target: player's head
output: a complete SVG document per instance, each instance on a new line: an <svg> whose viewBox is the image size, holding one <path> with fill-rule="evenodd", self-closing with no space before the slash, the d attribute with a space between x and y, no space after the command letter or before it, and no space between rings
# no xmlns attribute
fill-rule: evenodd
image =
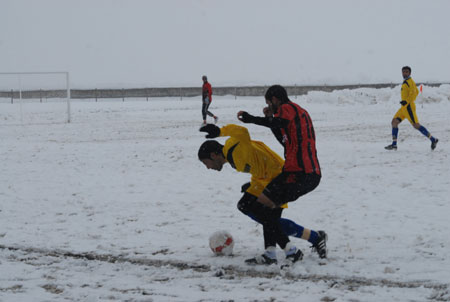
<svg viewBox="0 0 450 302"><path fill-rule="evenodd" d="M207 81L207 77L208 76L204 75L202 77L203 82L206 83Z"/></svg>
<svg viewBox="0 0 450 302"><path fill-rule="evenodd" d="M404 79L407 79L411 74L411 67L407 66L403 66L405 67L402 67L402 74Z"/></svg>
<svg viewBox="0 0 450 302"><path fill-rule="evenodd" d="M213 169L221 172L223 165L226 161L223 155L223 145L218 142L214 140L208 140L203 143L200 147L198 153L198 157L201 162L209 169Z"/></svg>
<svg viewBox="0 0 450 302"><path fill-rule="evenodd" d="M277 113L278 109L281 105L290 101L288 97L286 89L280 85L274 85L270 87L269 88L265 94L265 99L267 104L274 113Z"/></svg>

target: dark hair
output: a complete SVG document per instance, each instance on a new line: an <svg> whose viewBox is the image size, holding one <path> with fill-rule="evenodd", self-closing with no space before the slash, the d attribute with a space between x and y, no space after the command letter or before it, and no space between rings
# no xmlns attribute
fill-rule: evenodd
<svg viewBox="0 0 450 302"><path fill-rule="evenodd" d="M205 75L203 75L202 78L203 79L207 80L207 76Z"/></svg>
<svg viewBox="0 0 450 302"><path fill-rule="evenodd" d="M406 69L407 71L408 69L411 74L411 67L407 66L403 66L405 67L402 67L402 71Z"/></svg>
<svg viewBox="0 0 450 302"><path fill-rule="evenodd" d="M214 140L208 140L203 143L200 147L198 152L198 156L199 160L206 159L211 159L210 154L212 153L219 154L223 154L222 151L224 146L222 145L218 142Z"/></svg>
<svg viewBox="0 0 450 302"><path fill-rule="evenodd" d="M274 96L282 102L280 103L286 103L291 100L289 100L286 89L280 85L273 85L266 91L265 95L265 99L270 100L272 100L272 96L273 98Z"/></svg>

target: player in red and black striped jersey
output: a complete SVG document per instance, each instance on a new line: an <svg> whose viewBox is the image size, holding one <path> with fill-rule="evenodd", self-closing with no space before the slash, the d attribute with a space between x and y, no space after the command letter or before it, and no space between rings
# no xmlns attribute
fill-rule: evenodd
<svg viewBox="0 0 450 302"><path fill-rule="evenodd" d="M279 85L273 85L266 91L265 98L268 106L263 110L265 117L255 117L244 111L238 112L238 119L245 123L252 123L270 128L277 139L284 146L285 163L281 173L268 184L262 194L258 197L258 201L267 207L276 208L287 202L295 201L301 196L310 192L318 186L321 178L321 172L317 155L313 123L307 111L289 99L285 88ZM286 235L278 231L277 221L273 221L276 243L286 252L287 258L296 261L295 256L297 248L290 243ZM322 258L326 258L326 244L327 236L325 232L319 230L314 236L320 238L314 247Z"/></svg>

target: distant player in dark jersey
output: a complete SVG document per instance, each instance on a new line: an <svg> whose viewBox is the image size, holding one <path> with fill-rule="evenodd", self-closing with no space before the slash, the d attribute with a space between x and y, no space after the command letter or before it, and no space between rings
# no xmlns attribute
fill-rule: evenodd
<svg viewBox="0 0 450 302"><path fill-rule="evenodd" d="M242 188L244 194L238 203L238 209L242 212L263 225L264 241L266 252L256 261L250 261L250 264L258 263L269 264L276 263L276 246L274 241L272 227L270 223L274 219L279 221L282 231L289 236L294 236L308 241L314 245L316 245L320 239L317 232L310 230L299 225L288 219L281 218L282 212L286 205L275 208L269 208L257 202L257 198L271 181L281 173L284 162L282 158L262 142L251 140L248 130L244 127L232 124L227 125L221 128L211 124L208 124L200 128L200 131L208 133L207 138L212 138L229 136L224 145L214 140L205 141L200 147L198 154L199 160L209 169L221 171L224 164L228 163L237 171L251 174L251 181Z"/></svg>
<svg viewBox="0 0 450 302"><path fill-rule="evenodd" d="M214 118L214 122L217 123L218 119L218 117L208 110L209 107L212 101L212 89L211 84L208 82L206 74L202 77L203 82L202 91L202 109L203 125L207 125L207 115L212 117Z"/></svg>
<svg viewBox="0 0 450 302"><path fill-rule="evenodd" d="M425 136L429 138L431 142L431 149L433 150L437 147L438 139L432 136L426 128L420 124L417 116L416 111L415 100L419 92L415 83L411 77L411 68L408 66L404 66L402 69L402 75L404 79L401 88L401 107L396 113L393 118L391 123L392 127L392 135L393 143L385 147L385 149L390 150L397 150L397 141L399 129L398 126L406 117L413 127L421 132Z"/></svg>
<svg viewBox="0 0 450 302"><path fill-rule="evenodd" d="M252 123L270 128L277 139L284 147L285 162L281 173L270 182L258 197L257 201L270 208L277 208L285 203L295 201L301 196L310 192L318 186L321 178L321 172L316 150L315 134L312 121L307 111L289 99L285 88L279 85L269 87L264 97L268 106L263 109L264 117L255 117L244 111L238 112L238 119L245 123ZM302 252L289 242L289 238L281 230L279 221L275 220L270 221L276 243L286 252L286 258L292 262L301 259ZM327 254L326 245L327 235L323 230L313 233L318 239L314 247L321 258L326 258Z"/></svg>

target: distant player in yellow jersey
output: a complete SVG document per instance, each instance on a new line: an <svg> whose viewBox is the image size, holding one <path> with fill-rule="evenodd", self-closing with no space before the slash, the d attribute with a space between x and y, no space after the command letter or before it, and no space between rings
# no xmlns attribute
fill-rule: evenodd
<svg viewBox="0 0 450 302"><path fill-rule="evenodd" d="M281 218L283 207L271 208L257 202L257 198L272 180L281 173L285 161L262 142L251 140L248 130L244 127L232 124L220 128L210 123L200 128L200 131L209 133L205 138L215 138L221 136L229 136L224 145L214 140L205 141L200 147L198 154L199 160L209 169L221 171L224 164L228 163L237 171L251 174L251 182L243 186L242 190L244 194L237 204L238 209L242 212L263 225L265 252L260 256L246 260L247 264L271 264L277 262L276 253L277 233L281 232L289 236L293 236L307 240L313 244L313 248L322 258L326 257L326 232L306 229L290 220ZM284 246L280 246L285 252L287 259L296 258L296 261L302 259L303 253L293 245L289 242Z"/></svg>
<svg viewBox="0 0 450 302"><path fill-rule="evenodd" d="M434 150L438 142L438 139L433 137L425 127L420 124L416 114L415 100L419 92L415 83L411 77L411 68L408 66L404 66L402 69L402 74L404 79L403 83L401 87L401 99L402 99L400 103L402 106L397 112L394 116L391 123L392 125L392 136L393 140L392 144L385 147L385 149L390 150L397 150L398 126L405 118L409 121L414 128L418 130L424 135L430 139L431 143L431 149Z"/></svg>

